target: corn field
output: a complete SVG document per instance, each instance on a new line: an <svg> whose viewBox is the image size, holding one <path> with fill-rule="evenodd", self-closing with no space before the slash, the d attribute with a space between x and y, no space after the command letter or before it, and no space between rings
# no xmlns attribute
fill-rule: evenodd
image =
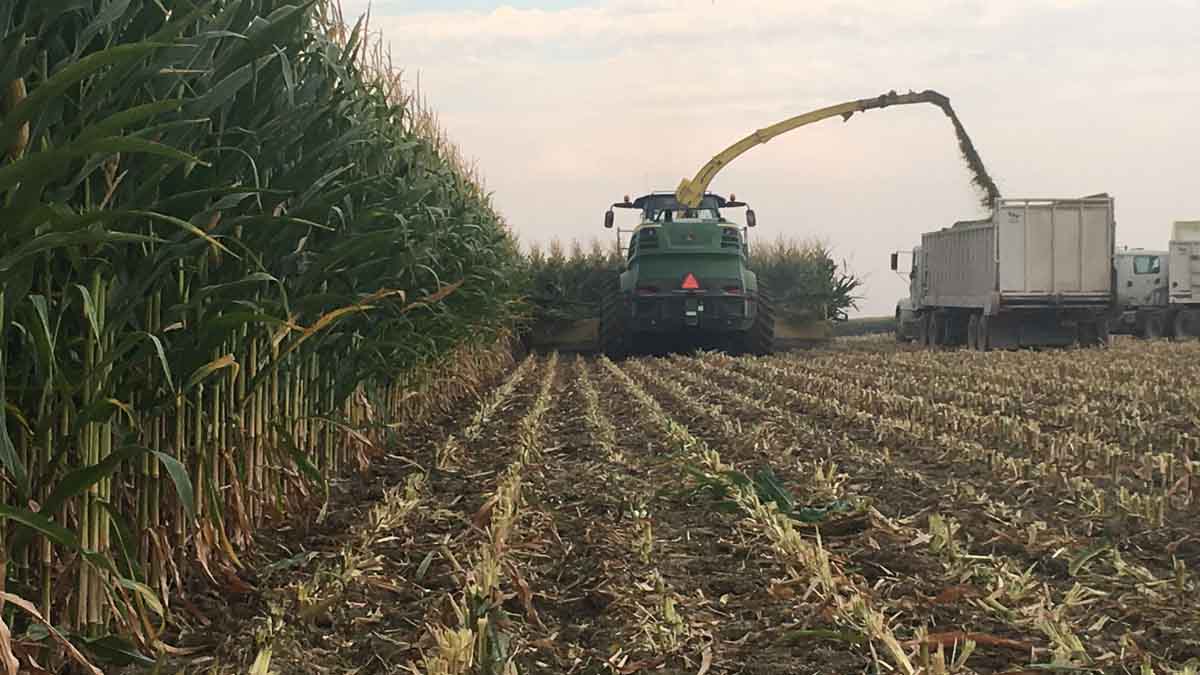
<svg viewBox="0 0 1200 675"><path fill-rule="evenodd" d="M547 326L597 316L604 297L617 287L617 279L622 270L624 258L617 245L605 246L595 239L586 247L578 241L572 241L567 248L557 240L544 247L534 244L528 254L530 299L535 311L532 319Z"/></svg>
<svg viewBox="0 0 1200 675"><path fill-rule="evenodd" d="M773 240L759 241L752 246L750 253L750 265L772 294L778 315L796 322L828 319L845 322L847 310L853 308L858 298L856 293L863 281L834 260L829 247L817 241L798 241L780 236Z"/></svg>
<svg viewBox="0 0 1200 675"><path fill-rule="evenodd" d="M8 672L58 655L79 665L102 656L118 662L164 650L160 637L194 579L227 586L244 567L238 556L259 530L321 491L326 478L370 461L384 442L506 368L505 336L518 309L520 260L515 242L476 180L438 131L433 117L401 87L382 52L368 45L363 24L348 30L333 5L262 0L202 0L171 2L3 0L0 4L0 149L0 360L0 462L3 466L4 622L0 658Z"/></svg>
<svg viewBox="0 0 1200 675"><path fill-rule="evenodd" d="M1169 385L1172 377L1193 377L1200 344L1120 340L1110 349L1016 352L916 351L887 336L841 339L825 350L765 357L732 357L717 353L621 361L554 354L526 356L501 382L405 440L374 479L345 486L308 553L260 579L268 606L237 626L257 639L232 640L218 651L220 673L268 663L277 672L302 672L316 657L323 672L509 673L556 672L786 673L811 672L988 673L1079 672L1195 673L1200 662L1200 610L1194 602L1200 558L1200 440L1195 427L1200 401L1192 390ZM346 536L343 523L368 523ZM282 534L290 552L302 545Z"/></svg>
<svg viewBox="0 0 1200 675"><path fill-rule="evenodd" d="M558 323L591 315L623 261L615 248L552 245L524 256L483 187L361 22L348 27L335 3L270 0L0 0L0 568L0 672L507 675L518 673L962 673L1123 672L1194 675L1200 670L1200 430L1200 342L1117 340L1109 349L1003 352L921 351L882 335L840 339L819 350L752 358L709 353L638 359L521 353L516 337L531 319ZM793 319L843 318L860 283L819 246L781 240L754 248L751 264Z"/></svg>

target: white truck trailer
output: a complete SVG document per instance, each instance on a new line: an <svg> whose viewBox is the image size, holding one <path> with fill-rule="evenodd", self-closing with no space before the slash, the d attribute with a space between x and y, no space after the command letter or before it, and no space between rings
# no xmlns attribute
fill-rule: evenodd
<svg viewBox="0 0 1200 675"><path fill-rule="evenodd" d="M899 310L898 319L909 318L918 341L928 346L968 346L979 349L1102 344L1108 342L1108 325L1114 302L1113 269L1115 230L1113 199L1105 194L1076 199L998 199L989 219L957 222L951 227L923 234L920 247L914 249L910 280L910 314ZM898 269L898 254L893 253L891 269Z"/></svg>
<svg viewBox="0 0 1200 675"><path fill-rule="evenodd" d="M1200 338L1200 221L1176 221L1166 252L1136 249L1117 251L1114 261L1117 300L1120 311L1119 320L1114 325L1114 332L1130 333L1145 338L1172 337L1178 339Z"/></svg>

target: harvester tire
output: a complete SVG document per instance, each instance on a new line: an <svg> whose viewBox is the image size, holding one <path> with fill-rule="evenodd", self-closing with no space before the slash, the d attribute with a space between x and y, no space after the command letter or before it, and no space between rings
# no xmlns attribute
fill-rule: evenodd
<svg viewBox="0 0 1200 675"><path fill-rule="evenodd" d="M775 314L774 305L770 293L765 289L760 287L757 292L757 309L754 322L749 333L747 342L748 352L757 355L768 355L774 352L775 346Z"/></svg>
<svg viewBox="0 0 1200 675"><path fill-rule="evenodd" d="M623 308L624 303L621 292L617 290L605 296L602 302L599 332L600 351L610 358L617 359L623 358L629 354L630 338L626 331Z"/></svg>

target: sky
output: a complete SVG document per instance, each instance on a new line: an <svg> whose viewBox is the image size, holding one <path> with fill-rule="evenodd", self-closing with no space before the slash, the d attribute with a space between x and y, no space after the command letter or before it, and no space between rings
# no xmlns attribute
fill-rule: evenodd
<svg viewBox="0 0 1200 675"><path fill-rule="evenodd" d="M934 89L948 96L1005 197L1071 197L1107 192L1115 198L1118 245L1164 249L1174 220L1200 219L1200 0L1129 2L1098 0L891 0L614 0L508 0L373 0L370 29L388 43L410 86L418 86L454 142L476 163L499 209L523 242L613 239L601 222L609 203L652 190L672 190L718 152L754 130L812 109L885 92ZM908 283L889 269L889 253L919 244L920 233L986 215L959 155L950 122L933 106L909 106L873 111L804 127L751 150L718 174L710 190L748 201L759 221L750 238L818 238L862 281L859 315L889 315ZM368 0L342 0L349 18L365 12ZM632 225L632 215L618 210L618 223Z"/></svg>

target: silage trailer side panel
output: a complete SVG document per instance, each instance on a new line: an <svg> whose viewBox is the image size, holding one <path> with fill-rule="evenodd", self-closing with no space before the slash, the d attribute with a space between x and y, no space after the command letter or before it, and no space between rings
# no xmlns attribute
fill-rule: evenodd
<svg viewBox="0 0 1200 675"><path fill-rule="evenodd" d="M1106 304L1111 300L1113 289L1112 265L1115 242L1115 221L1113 215L1113 201L1109 196L1079 199L1039 200L1025 199L999 199L993 218L997 231L995 260L998 267L999 304L1034 306Z"/></svg>
<svg viewBox="0 0 1200 675"><path fill-rule="evenodd" d="M964 308L983 308L993 295L996 283L994 228L990 221L966 221L941 230L923 234L921 248L924 296L921 304L928 306Z"/></svg>

